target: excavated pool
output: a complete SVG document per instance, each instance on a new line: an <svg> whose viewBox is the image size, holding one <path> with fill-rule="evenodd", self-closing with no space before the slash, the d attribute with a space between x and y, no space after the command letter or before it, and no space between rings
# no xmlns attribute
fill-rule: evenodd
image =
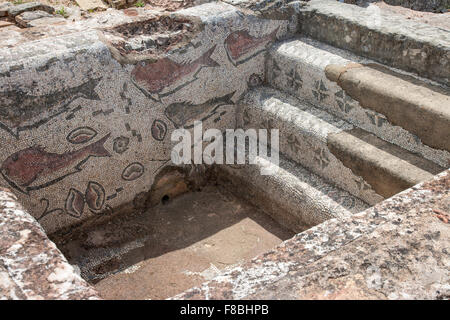
<svg viewBox="0 0 450 320"><path fill-rule="evenodd" d="M259 209L239 199L223 188L211 184L199 191L186 193L174 199L164 198L163 202L150 209L117 216L106 222L80 229L69 236L54 235L53 239L70 263L78 267L83 278L94 285L103 299L163 299L168 298L211 279L221 271L239 263L247 261L271 249L283 241L294 236L293 232L283 227Z"/></svg>
<svg viewBox="0 0 450 320"><path fill-rule="evenodd" d="M61 23L25 28L14 25L36 10L54 10L40 4L0 5L0 51L0 280L0 296L37 299L69 299L264 298L429 298L448 297L449 268L445 258L449 241L449 189L450 142L449 33L444 24L407 18L381 6L361 7L336 1L225 1L205 3L169 13L147 8L106 11ZM259 144L254 164L209 161L229 146L205 149L221 139L236 142L234 151L246 143L246 137L228 137L229 132L246 134L250 145L264 130L270 144ZM192 150L194 155L180 166L173 159L178 137L183 136L183 156ZM261 152L265 145L274 159ZM371 12L377 19L366 19Z"/></svg>

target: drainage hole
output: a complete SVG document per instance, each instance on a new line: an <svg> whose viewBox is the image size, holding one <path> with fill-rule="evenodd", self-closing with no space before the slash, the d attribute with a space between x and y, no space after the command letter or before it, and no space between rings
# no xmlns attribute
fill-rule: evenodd
<svg viewBox="0 0 450 320"><path fill-rule="evenodd" d="M169 196L168 195L164 195L161 200L161 202L163 205L167 204L169 200Z"/></svg>

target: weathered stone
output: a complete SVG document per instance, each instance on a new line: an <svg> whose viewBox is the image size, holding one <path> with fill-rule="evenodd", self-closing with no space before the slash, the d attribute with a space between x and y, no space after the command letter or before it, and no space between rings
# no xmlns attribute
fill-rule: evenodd
<svg viewBox="0 0 450 320"><path fill-rule="evenodd" d="M424 11L442 11L444 12L450 9L450 0L395 0L385 0L383 1L391 5L398 5L415 10Z"/></svg>
<svg viewBox="0 0 450 320"><path fill-rule="evenodd" d="M123 8L127 6L127 0L107 0L110 5L114 8L118 9Z"/></svg>
<svg viewBox="0 0 450 320"><path fill-rule="evenodd" d="M68 21L64 18L56 17L44 17L44 18L33 20L28 23L28 27L37 27L55 25L60 25L68 23L66 22Z"/></svg>
<svg viewBox="0 0 450 320"><path fill-rule="evenodd" d="M13 6L10 2L6 2L4 3L0 3L0 17L3 17L8 15L8 10Z"/></svg>
<svg viewBox="0 0 450 320"><path fill-rule="evenodd" d="M14 25L14 23L8 21L4 21L0 20L0 28L6 27L9 26Z"/></svg>
<svg viewBox="0 0 450 320"><path fill-rule="evenodd" d="M80 276L76 275L72 267L58 249L47 237L40 225L17 203L17 199L8 189L0 188L0 227L2 231L0 239L0 299L98 299L96 292Z"/></svg>
<svg viewBox="0 0 450 320"><path fill-rule="evenodd" d="M445 169L408 151L380 139L341 120L336 118L324 111L297 100L288 97L268 88L262 87L249 92L242 101L243 109L246 119L245 129L254 128L268 128L279 129L280 133L279 150L295 161L354 195L370 204L374 204L380 201L380 196L387 198L422 181L426 180Z"/></svg>
<svg viewBox="0 0 450 320"><path fill-rule="evenodd" d="M413 22L399 15L383 13L374 5L364 8L332 1L320 0L311 0L300 12L301 33L340 48L352 51L357 54L373 59L387 65L415 73L419 75L442 83L446 85L450 84L450 36L448 30L421 23Z"/></svg>
<svg viewBox="0 0 450 320"><path fill-rule="evenodd" d="M343 190L328 183L323 179L295 162L281 155L278 166L261 157L257 157L254 165L219 166L217 170L219 183L226 186L237 195L249 202L261 208L282 225L298 233L331 218L340 218L360 212L368 208L367 204ZM271 170L269 175L261 175L262 170Z"/></svg>
<svg viewBox="0 0 450 320"><path fill-rule="evenodd" d="M328 147L332 154L357 175L362 177L376 192L386 198L388 198L398 193L423 181L429 180L436 174L440 173L444 169L424 159L406 151L358 128L345 132L333 134L328 135Z"/></svg>
<svg viewBox="0 0 450 320"><path fill-rule="evenodd" d="M8 8L8 15L12 17L14 17L24 12L29 11L33 11L37 10L44 11L49 13L53 13L56 11L53 7L39 3L40 2L31 2L27 3L21 4Z"/></svg>
<svg viewBox="0 0 450 320"><path fill-rule="evenodd" d="M76 2L81 9L86 11L100 9L106 9L107 7L103 2L102 0L76 0Z"/></svg>
<svg viewBox="0 0 450 320"><path fill-rule="evenodd" d="M256 128L261 129L279 129L279 151L300 165L328 181L333 181L334 185L348 192L352 195L372 205L384 199L378 194L358 175L354 173L334 156L327 145L327 137L332 134L352 130L354 126L333 116L325 111L316 108L312 105L299 100L267 87L262 87L251 90L240 102L240 106L242 106L244 129Z"/></svg>
<svg viewBox="0 0 450 320"><path fill-rule="evenodd" d="M39 10L34 10L36 11L28 11L16 16L15 19L17 23L18 24L23 27L30 27L30 22L31 22L38 19L52 17L54 16L52 15L47 12Z"/></svg>
<svg viewBox="0 0 450 320"><path fill-rule="evenodd" d="M343 0L344 3L360 5L361 6L367 6L368 3L372 3L384 1L386 3L390 5L396 6L400 6L411 9L421 11L445 12L449 9L450 5L450 0Z"/></svg>

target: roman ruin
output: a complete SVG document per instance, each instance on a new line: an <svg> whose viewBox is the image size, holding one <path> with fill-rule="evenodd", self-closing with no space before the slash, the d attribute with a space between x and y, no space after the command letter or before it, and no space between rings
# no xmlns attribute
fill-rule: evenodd
<svg viewBox="0 0 450 320"><path fill-rule="evenodd" d="M40 2L0 1L0 299L425 299L450 299L450 2L446 0L421 1L405 0L368 1L358 0L220 0L46 0ZM229 130L261 130L278 133L277 162L259 153L248 163L172 163L175 132L193 132L200 121L203 132L214 129L220 135L187 146L193 149L207 146Z"/></svg>

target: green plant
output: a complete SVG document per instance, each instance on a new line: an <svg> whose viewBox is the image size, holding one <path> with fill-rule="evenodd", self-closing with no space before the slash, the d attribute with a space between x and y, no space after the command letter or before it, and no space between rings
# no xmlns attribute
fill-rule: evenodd
<svg viewBox="0 0 450 320"><path fill-rule="evenodd" d="M66 8L62 7L60 9L55 11L55 13L64 17L65 18L66 18L70 15L65 11L65 9Z"/></svg>
<svg viewBox="0 0 450 320"><path fill-rule="evenodd" d="M18 5L19 4L23 4L23 0L14 0L13 3L13 4Z"/></svg>
<svg viewBox="0 0 450 320"><path fill-rule="evenodd" d="M140 0L134 4L136 5L134 6L139 7L144 7L145 6L145 2L141 0Z"/></svg>

